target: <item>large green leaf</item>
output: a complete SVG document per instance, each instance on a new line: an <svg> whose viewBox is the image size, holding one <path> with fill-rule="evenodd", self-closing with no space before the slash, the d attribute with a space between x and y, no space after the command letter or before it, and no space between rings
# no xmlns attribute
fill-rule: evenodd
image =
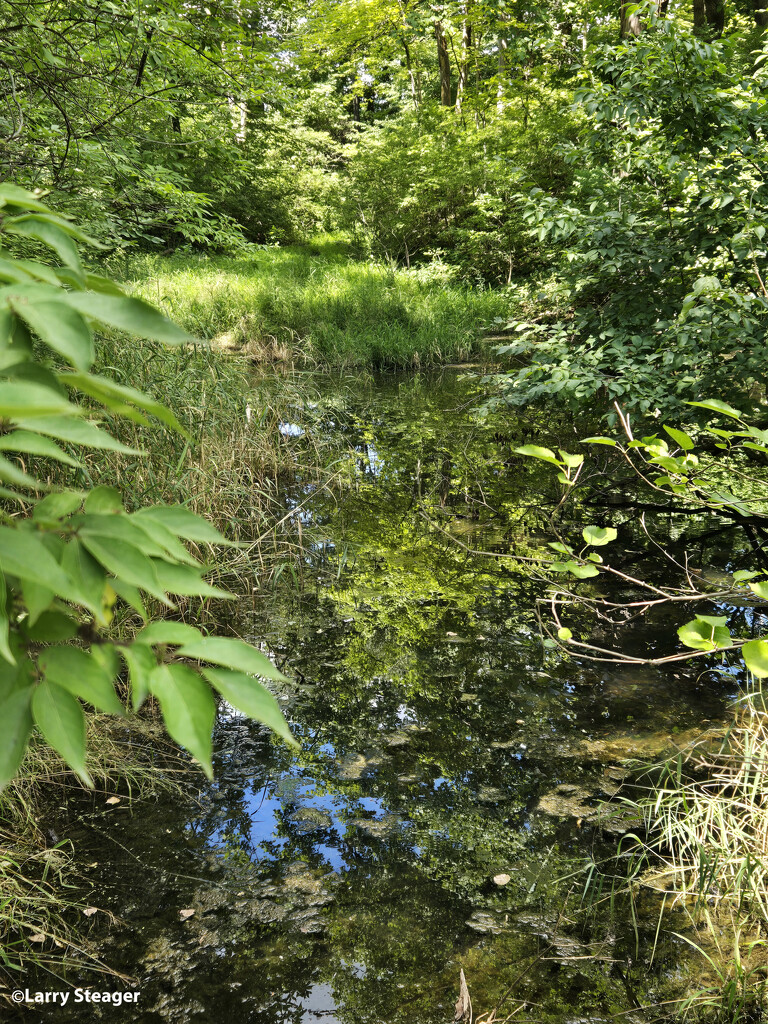
<svg viewBox="0 0 768 1024"><path fill-rule="evenodd" d="M236 639L216 637L207 637L185 644L177 651L179 655L241 671L247 674L280 681L288 681L286 677L276 668L266 655L244 642Z"/></svg>
<svg viewBox="0 0 768 1024"><path fill-rule="evenodd" d="M132 517L125 513L119 514L111 513L86 513L71 520L77 529L78 536L83 540L88 537L93 537L118 540L130 544L148 556L163 557L165 553L163 548L152 540L141 528L132 521Z"/></svg>
<svg viewBox="0 0 768 1024"><path fill-rule="evenodd" d="M187 749L201 765L208 777L212 779L212 768L211 763L212 745L211 735L215 718L215 704L209 687L197 673L187 666L162 664L157 666L150 675L150 691L159 701L168 732L174 740Z"/></svg>
<svg viewBox="0 0 768 1024"><path fill-rule="evenodd" d="M68 442L96 449L117 451L125 454L140 455L142 451L124 445L94 423L83 420L78 421L62 416L39 416L30 412L29 416L23 414L15 419L20 427ZM68 410L76 408L65 403Z"/></svg>
<svg viewBox="0 0 768 1024"><path fill-rule="evenodd" d="M15 777L24 755L33 725L33 720L30 705L33 692L32 685L11 691L0 700L0 791Z"/></svg>
<svg viewBox="0 0 768 1024"><path fill-rule="evenodd" d="M138 643L130 645L125 645L119 648L129 670L132 706L135 712L140 708L150 691L150 678L157 665L157 660L151 647Z"/></svg>
<svg viewBox="0 0 768 1024"><path fill-rule="evenodd" d="M35 213L3 221L3 230L10 233L32 238L40 241L55 251L64 264L82 274L82 266L77 249L69 234L58 224L51 223Z"/></svg>
<svg viewBox="0 0 768 1024"><path fill-rule="evenodd" d="M16 430L0 436L0 450L19 452L50 458L76 468L81 468L83 464L65 452L53 441L39 434L25 430Z"/></svg>
<svg viewBox="0 0 768 1024"><path fill-rule="evenodd" d="M46 679L89 703L105 713L123 715L125 711L114 690L113 679L106 667L85 651L70 645L47 647L39 656L38 663Z"/></svg>
<svg viewBox="0 0 768 1024"><path fill-rule="evenodd" d="M145 509L141 509L134 514L134 518L149 519L157 521L178 536L189 541L223 545L235 547L242 546L237 542L231 541L222 534L205 519L196 515L182 505L158 505Z"/></svg>
<svg viewBox="0 0 768 1024"><path fill-rule="evenodd" d="M760 678L768 677L768 642L762 639L756 639L747 642L742 647L742 654L748 669L755 677Z"/></svg>
<svg viewBox="0 0 768 1024"><path fill-rule="evenodd" d="M254 719L263 723L293 746L298 746L289 729L282 712L274 696L256 679L243 673L225 669L206 668L202 672L229 704Z"/></svg>
<svg viewBox="0 0 768 1024"><path fill-rule="evenodd" d="M81 313L96 321L128 332L138 337L160 341L169 344L180 344L192 342L196 339L153 307L141 299L127 296L88 291L67 294L67 302Z"/></svg>
<svg viewBox="0 0 768 1024"><path fill-rule="evenodd" d="M87 371L93 362L95 355L93 340L90 328L82 316L63 302L30 302L12 301L11 305L14 310L27 324L48 346L61 355L78 370Z"/></svg>
<svg viewBox="0 0 768 1024"><path fill-rule="evenodd" d="M61 596L76 601L78 596L73 582L49 552L42 540L32 532L6 526L0 526L0 570L20 578L26 578L44 587L48 587Z"/></svg>
<svg viewBox="0 0 768 1024"><path fill-rule="evenodd" d="M85 760L86 738L85 717L81 706L77 699L64 689L48 680L44 680L35 688L32 698L32 712L34 720L46 741L55 749L87 786L93 788L93 781L87 769Z"/></svg>
<svg viewBox="0 0 768 1024"><path fill-rule="evenodd" d="M179 645L203 639L199 629L188 624L167 620L160 620L150 623L136 635L136 642L146 644L166 644Z"/></svg>
<svg viewBox="0 0 768 1024"><path fill-rule="evenodd" d="M227 600L235 600L235 595L211 585L201 578L201 570L186 565L174 564L165 561L155 560L154 564L158 580L163 589L169 594L217 598Z"/></svg>
<svg viewBox="0 0 768 1024"><path fill-rule="evenodd" d="M700 402L687 401L686 404L704 409L710 411L720 413L734 419L740 419L742 415L740 411L734 408L725 402L715 399L712 399Z"/></svg>
<svg viewBox="0 0 768 1024"><path fill-rule="evenodd" d="M603 546L615 540L618 535L616 529L609 527L603 528L591 525L584 528L582 532L586 544L593 546Z"/></svg>
<svg viewBox="0 0 768 1024"><path fill-rule="evenodd" d="M696 618L680 627L677 632L680 639L684 645L695 650L710 651L732 647L732 640L727 625L727 617L697 616Z"/></svg>
<svg viewBox="0 0 768 1024"><path fill-rule="evenodd" d="M106 574L103 568L91 554L82 546L78 540L73 538L66 544L61 561L62 568L71 579L78 595L77 601L94 614L99 624L106 625L108 618L105 614L104 605Z"/></svg>
<svg viewBox="0 0 768 1024"><path fill-rule="evenodd" d="M39 417L64 413L69 417L84 415L84 410L79 409L62 396L52 389L30 381L10 380L1 380L0 385L0 418L17 421L22 426L21 420L28 420L32 417Z"/></svg>
<svg viewBox="0 0 768 1024"><path fill-rule="evenodd" d="M132 523L145 532L153 545L159 545L171 559L192 566L200 565L198 560L191 555L178 536L156 519L148 516L141 516L133 514L131 518Z"/></svg>
<svg viewBox="0 0 768 1024"><path fill-rule="evenodd" d="M164 603L169 604L164 592L158 581L154 564L144 552L131 544L114 537L105 537L91 533L82 535L81 540L82 544L101 565L114 575L156 597Z"/></svg>
<svg viewBox="0 0 768 1024"><path fill-rule="evenodd" d="M535 445L527 445L514 449L515 453L526 456L536 458L559 467L561 463L550 449Z"/></svg>
<svg viewBox="0 0 768 1024"><path fill-rule="evenodd" d="M101 402L109 408L115 408L123 414L141 422L146 422L130 408L134 406L149 413L183 436L190 437L170 409L150 396L133 388L118 384L108 378L92 374L74 373L60 374L60 380L66 385L76 388Z"/></svg>

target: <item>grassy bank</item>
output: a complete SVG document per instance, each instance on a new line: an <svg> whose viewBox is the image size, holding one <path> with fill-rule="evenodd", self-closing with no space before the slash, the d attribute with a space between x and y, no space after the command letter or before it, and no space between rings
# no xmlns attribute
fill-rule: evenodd
<svg viewBox="0 0 768 1024"><path fill-rule="evenodd" d="M508 317L512 301L508 290L477 290L453 282L450 269L438 263L416 270L395 270L383 264L353 258L348 246L332 238L320 238L310 245L254 249L254 256L233 258L200 256L138 257L119 267L121 275L132 281L136 290L201 339L216 340L226 348L241 350L253 358L266 361L278 359L319 366L401 367L462 361L488 351L484 336L496 318Z"/></svg>

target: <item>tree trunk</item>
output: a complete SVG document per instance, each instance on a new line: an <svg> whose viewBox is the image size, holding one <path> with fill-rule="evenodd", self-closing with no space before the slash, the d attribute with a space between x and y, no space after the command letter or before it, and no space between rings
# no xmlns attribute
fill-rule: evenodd
<svg viewBox="0 0 768 1024"><path fill-rule="evenodd" d="M435 21L434 26L437 49L438 61L440 77L441 105L448 107L452 106L451 95L451 75L450 62L446 38L443 32L441 21Z"/></svg>
<svg viewBox="0 0 768 1024"><path fill-rule="evenodd" d="M141 85L149 53L149 46L151 42L154 31L154 27L150 27L146 33L146 45L142 53L137 70L136 77L134 83L134 87L139 88Z"/></svg>
<svg viewBox="0 0 768 1024"><path fill-rule="evenodd" d="M505 107L504 100L504 86L506 71L506 59L505 52L507 48L506 40L499 35L498 42L498 68L497 75L498 79L497 86L497 96L496 105L497 113L503 113Z"/></svg>
<svg viewBox="0 0 768 1024"><path fill-rule="evenodd" d="M637 12L630 12L629 7L635 5L623 1L620 8L620 34L622 39L630 37L638 37L642 31L642 25L641 20ZM694 4L701 0L693 0Z"/></svg>
<svg viewBox="0 0 768 1024"><path fill-rule="evenodd" d="M411 52L405 37L401 36L400 38L405 52L406 66L408 72L412 99L415 109L419 108L422 102L420 73L415 72L412 65Z"/></svg>
<svg viewBox="0 0 768 1024"><path fill-rule="evenodd" d="M456 99L455 105L457 113L461 113L463 97L467 85L470 54L472 43L472 26L466 19L462 23L462 45Z"/></svg>
<svg viewBox="0 0 768 1024"><path fill-rule="evenodd" d="M753 11L755 23L758 27L763 28L768 27L768 0L753 0Z"/></svg>
<svg viewBox="0 0 768 1024"><path fill-rule="evenodd" d="M354 95L352 101L352 106L353 120L355 123L359 123L361 119L360 110L360 99L359 95Z"/></svg>
<svg viewBox="0 0 768 1024"><path fill-rule="evenodd" d="M705 39L717 38L722 35L725 27L725 11L724 0L692 0L693 26L695 35Z"/></svg>

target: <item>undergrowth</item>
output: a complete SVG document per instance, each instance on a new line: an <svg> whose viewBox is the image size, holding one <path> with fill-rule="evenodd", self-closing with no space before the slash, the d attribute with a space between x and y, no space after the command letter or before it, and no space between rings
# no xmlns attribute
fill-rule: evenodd
<svg viewBox="0 0 768 1024"><path fill-rule="evenodd" d="M75 924L79 916L108 913L88 905L84 879L77 867L74 846L39 824L42 815L63 808L81 786L56 753L44 743L31 744L18 775L0 795L0 1004L17 987L30 966L56 974L64 965L81 967L94 973L115 974L103 963ZM178 788L188 765L148 722L132 721L129 725L104 715L89 715L86 721L89 735L87 765L95 784L95 798L112 799L117 791L123 799L145 797Z"/></svg>

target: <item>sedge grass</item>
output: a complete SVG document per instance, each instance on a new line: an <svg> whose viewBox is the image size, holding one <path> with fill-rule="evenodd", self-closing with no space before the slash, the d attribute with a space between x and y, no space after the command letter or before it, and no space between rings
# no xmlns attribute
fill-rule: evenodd
<svg viewBox="0 0 768 1024"><path fill-rule="evenodd" d="M281 360L300 365L343 367L403 367L457 362L490 353L484 336L497 320L509 317L511 301L509 290L481 290L454 282L447 268L444 273L399 270L384 264L354 259L340 246L324 244L321 238L315 245L264 248L247 257L234 258L201 256L137 257L121 268L136 292L155 304L197 337L240 351L257 361Z"/></svg>

